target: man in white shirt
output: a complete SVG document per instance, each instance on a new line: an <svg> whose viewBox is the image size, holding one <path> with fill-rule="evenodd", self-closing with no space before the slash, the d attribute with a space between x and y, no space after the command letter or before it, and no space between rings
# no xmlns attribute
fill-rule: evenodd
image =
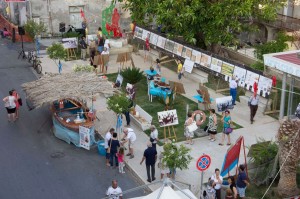
<svg viewBox="0 0 300 199"><path fill-rule="evenodd" d="M130 159L134 158L134 154L133 147L134 143L136 140L136 135L133 130L134 129L128 128L124 128L123 130L124 136L122 140L122 145L124 145L127 141L128 143L129 153L125 156L130 156Z"/></svg>
<svg viewBox="0 0 300 199"><path fill-rule="evenodd" d="M258 107L259 101L259 97L255 91L252 96L250 98L248 102L248 104L250 108L250 121L252 125L254 121L254 115L255 117Z"/></svg>
<svg viewBox="0 0 300 199"><path fill-rule="evenodd" d="M230 94L232 97L232 105L237 105L235 104L237 93L237 84L235 76L233 76L231 80L229 85L230 89Z"/></svg>
<svg viewBox="0 0 300 199"><path fill-rule="evenodd" d="M216 190L216 199L221 199L221 186L223 182L223 178L220 174L220 171L217 167L215 170L215 174L211 177L211 181L212 180L214 181L213 185L215 190Z"/></svg>
<svg viewBox="0 0 300 199"><path fill-rule="evenodd" d="M108 153L108 149L109 147L108 143L111 138L112 140L112 134L113 134L115 130L116 129L112 128L109 130L110 131L106 133L105 138L105 142L104 146L106 150L106 165L109 166L110 166L109 159L110 161L110 153Z"/></svg>
<svg viewBox="0 0 300 199"><path fill-rule="evenodd" d="M120 199L124 198L122 196L122 190L119 186L118 187L117 180L113 180L112 182L112 186L109 187L106 194L110 199Z"/></svg>

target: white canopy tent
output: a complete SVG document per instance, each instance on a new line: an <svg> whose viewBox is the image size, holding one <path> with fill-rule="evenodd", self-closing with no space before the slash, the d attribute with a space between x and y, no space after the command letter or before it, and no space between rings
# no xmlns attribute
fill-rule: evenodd
<svg viewBox="0 0 300 199"><path fill-rule="evenodd" d="M291 75L291 79L289 95L288 108L288 115L292 114L291 113L291 109L293 98L294 77L300 77L300 50L293 50L295 51L291 51L276 53L267 54L263 55L264 59L264 64L269 67L274 68L282 72L283 72L282 85L281 101L280 108L280 114L279 118L282 119L284 115L285 95L287 79L287 75Z"/></svg>

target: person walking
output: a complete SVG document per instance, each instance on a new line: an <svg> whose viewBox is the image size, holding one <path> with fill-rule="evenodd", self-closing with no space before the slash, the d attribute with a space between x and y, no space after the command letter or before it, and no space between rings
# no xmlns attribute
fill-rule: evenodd
<svg viewBox="0 0 300 199"><path fill-rule="evenodd" d="M236 199L237 199L237 190L235 181L234 176L229 176L228 179L229 187L233 194L233 198Z"/></svg>
<svg viewBox="0 0 300 199"><path fill-rule="evenodd" d="M117 134L118 133L114 132L112 138L108 143L108 144L110 147L110 165L113 166L115 161L115 167L118 167L118 159L116 155L116 154L118 151L118 149L120 146L119 140L117 138Z"/></svg>
<svg viewBox="0 0 300 199"><path fill-rule="evenodd" d="M185 124L185 130L186 142L184 143L192 145L193 144L193 140L192 139L194 136L194 132L190 132L188 128L188 126L192 124L194 121L194 116L195 116L194 114L189 112L187 116L189 117L186 120L184 126Z"/></svg>
<svg viewBox="0 0 300 199"><path fill-rule="evenodd" d="M3 99L4 104L5 102L5 107L7 111L8 115L8 121L10 122L12 122L10 121L15 122L16 118L16 113L15 115L16 110L16 106L17 100L13 95L13 91L9 91L9 96L8 96L4 98Z"/></svg>
<svg viewBox="0 0 300 199"><path fill-rule="evenodd" d="M151 183L153 181L156 179L155 176L155 163L157 159L157 151L152 147L152 143L150 142L148 142L147 145L148 148L144 151L144 154L142 159L140 163L141 166L144 160L146 160L146 164L147 176L148 177L147 181ZM151 169L151 176L150 173L150 167Z"/></svg>
<svg viewBox="0 0 300 199"><path fill-rule="evenodd" d="M216 192L216 199L221 199L221 186L223 182L223 178L220 174L220 170L217 168L215 169L215 173L216 174L212 175L211 180L215 181L213 182L213 186Z"/></svg>
<svg viewBox="0 0 300 199"><path fill-rule="evenodd" d="M124 136L122 140L122 145L124 145L127 141L128 143L129 153L125 155L127 156L130 156L130 159L134 158L134 148L133 150L134 143L136 140L136 135L133 130L134 129L128 128L124 128L123 130Z"/></svg>
<svg viewBox="0 0 300 199"><path fill-rule="evenodd" d="M107 55L108 56L108 60L107 61L103 66L103 73L104 71L104 66L105 68L105 73L107 73L109 65L109 52L107 48L105 46L104 49L101 54L102 55Z"/></svg>
<svg viewBox="0 0 300 199"><path fill-rule="evenodd" d="M152 147L156 150L156 146L158 139L158 131L154 125L151 125L150 128L151 133L150 134L150 142L152 143Z"/></svg>
<svg viewBox="0 0 300 199"><path fill-rule="evenodd" d="M87 49L87 45L85 39L84 35L83 37L82 35L80 42L79 42L81 49L81 59L85 61L86 59Z"/></svg>
<svg viewBox="0 0 300 199"><path fill-rule="evenodd" d="M158 59L156 59L156 70L158 75L161 75L161 71L160 60Z"/></svg>
<svg viewBox="0 0 300 199"><path fill-rule="evenodd" d="M12 89L13 93L13 95L16 99L17 100L16 103L16 108L15 115L17 120L19 117L19 109L21 105L22 107L22 101L20 101L21 98L19 94L17 93L15 89Z"/></svg>
<svg viewBox="0 0 300 199"><path fill-rule="evenodd" d="M223 130L222 139L220 143L218 144L222 146L225 139L225 135L227 135L228 140L227 145L231 145L230 136L230 132L231 134L230 130L230 128L231 130L230 125L232 121L231 120L230 111L228 110L227 109L223 115L222 119L223 123Z"/></svg>
<svg viewBox="0 0 300 199"><path fill-rule="evenodd" d="M123 199L122 190L118 185L118 184L117 180L113 180L112 183L112 184L108 189L106 193L106 195L109 197L107 198L114 199Z"/></svg>
<svg viewBox="0 0 300 199"><path fill-rule="evenodd" d="M108 144L112 137L112 133L113 134L115 130L116 129L112 128L106 133L105 137L105 141L104 139L105 143L104 145L106 152L106 164L107 166L111 166L109 162L110 160L110 153L109 153L110 151L108 150L109 146L109 144Z"/></svg>
<svg viewBox="0 0 300 199"><path fill-rule="evenodd" d="M125 165L124 160L124 147L120 147L119 150L119 151L116 155L118 159L119 167L119 172L121 173L125 173L124 169Z"/></svg>
<svg viewBox="0 0 300 199"><path fill-rule="evenodd" d="M239 173L237 179L237 185L236 183L237 188L237 192L240 198L245 198L245 191L248 185L249 187L250 183L247 180L247 175L245 171L245 166L243 165L239 165Z"/></svg>
<svg viewBox="0 0 300 199"><path fill-rule="evenodd" d="M256 114L258 107L259 101L259 97L255 91L252 96L250 98L248 102L248 106L250 107L250 121L252 125L254 121L254 118Z"/></svg>
<svg viewBox="0 0 300 199"><path fill-rule="evenodd" d="M230 89L230 94L232 97L232 105L236 105L235 100L236 102L237 90L237 84L235 76L233 76L231 80L229 85Z"/></svg>
<svg viewBox="0 0 300 199"><path fill-rule="evenodd" d="M217 117L215 111L215 109L210 109L210 113L208 125L209 141L210 139L212 143L213 142L216 140L215 136L217 133Z"/></svg>
<svg viewBox="0 0 300 199"><path fill-rule="evenodd" d="M148 61L148 59L150 51L150 34L148 33L145 41L144 50L144 62Z"/></svg>
<svg viewBox="0 0 300 199"><path fill-rule="evenodd" d="M178 80L181 80L182 76L184 76L183 72L184 73L183 61L182 63L182 61L178 59L177 61L176 59L177 67Z"/></svg>

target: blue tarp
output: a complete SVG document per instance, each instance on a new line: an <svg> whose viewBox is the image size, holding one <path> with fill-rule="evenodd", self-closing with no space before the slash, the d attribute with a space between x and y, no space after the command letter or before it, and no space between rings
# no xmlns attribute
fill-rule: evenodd
<svg viewBox="0 0 300 199"><path fill-rule="evenodd" d="M75 132L63 126L53 117L52 120L53 120L54 130L54 135L58 138L62 140L63 140L68 143L68 144L73 143L75 146L80 147L79 144L80 137L78 132ZM94 135L94 128L93 126L90 130L90 146L91 146L96 143Z"/></svg>

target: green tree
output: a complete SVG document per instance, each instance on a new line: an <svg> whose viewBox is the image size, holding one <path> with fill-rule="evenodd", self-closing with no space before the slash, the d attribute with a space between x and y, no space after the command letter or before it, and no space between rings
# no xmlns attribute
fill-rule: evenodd
<svg viewBox="0 0 300 199"><path fill-rule="evenodd" d="M60 43L54 43L49 47L47 49L47 53L51 60L52 59L55 63L57 66L58 64L58 62L63 59L65 59L66 55L66 52L62 44Z"/></svg>
<svg viewBox="0 0 300 199"><path fill-rule="evenodd" d="M31 20L27 20L26 25L25 23L24 28L26 32L30 37L31 39L35 40L37 36L41 34L42 32L46 32L47 30L47 29L44 23L43 22L37 23L33 20L29 19Z"/></svg>
<svg viewBox="0 0 300 199"><path fill-rule="evenodd" d="M171 171L175 171L176 169L185 170L183 169L188 169L188 167L192 159L192 158L189 154L189 152L192 150L182 145L178 146L178 145L171 143L166 143L163 148L164 148L164 151L162 152L163 156L162 163L168 167ZM172 172L172 178L175 178L175 174L176 173Z"/></svg>
<svg viewBox="0 0 300 199"><path fill-rule="evenodd" d="M284 32L279 32L277 35L276 39L274 41L270 41L264 44L260 45L255 45L255 50L254 52L256 56L259 60L263 61L263 55L265 54L272 53L281 52L287 49L288 49L288 44L285 42L290 41L291 41L294 39L290 36L286 35L286 33Z"/></svg>
<svg viewBox="0 0 300 199"><path fill-rule="evenodd" d="M133 20L139 24L146 25L150 24L154 19L157 25L158 24L162 25L163 30L167 32L170 37L182 36L187 42L196 44L201 47L215 51L215 47L220 44L227 45L236 41L236 34L245 30L253 29L254 26L253 19L262 20L274 20L277 15L277 10L285 4L286 0L271 1L269 0L209 0L204 1L194 0L117 0L120 2L124 2L124 8L129 10Z"/></svg>

